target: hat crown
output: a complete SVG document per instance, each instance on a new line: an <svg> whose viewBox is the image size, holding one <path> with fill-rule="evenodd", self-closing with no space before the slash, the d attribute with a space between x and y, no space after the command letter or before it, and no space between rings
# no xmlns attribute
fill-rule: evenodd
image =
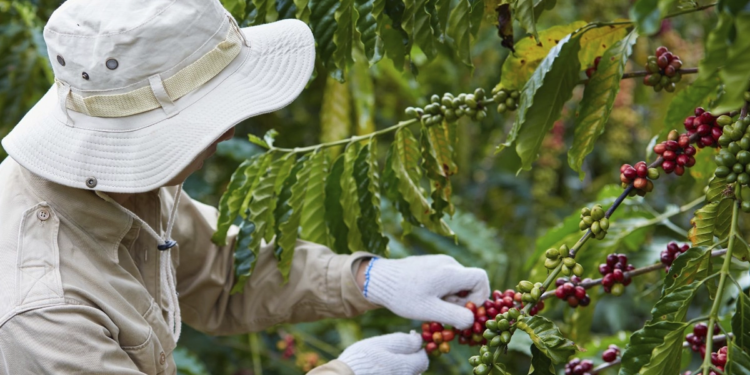
<svg viewBox="0 0 750 375"><path fill-rule="evenodd" d="M158 73L165 77L195 61L223 40L229 27L228 14L217 0L122 0L102 2L97 0L68 0L54 12L44 30L44 36L53 70L57 79L66 82L75 90L86 92L130 90L148 84L148 77Z"/></svg>

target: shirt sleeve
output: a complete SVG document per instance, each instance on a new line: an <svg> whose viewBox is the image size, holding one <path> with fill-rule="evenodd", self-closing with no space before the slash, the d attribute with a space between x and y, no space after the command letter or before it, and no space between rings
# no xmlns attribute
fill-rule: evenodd
<svg viewBox="0 0 750 375"><path fill-rule="evenodd" d="M211 238L215 230L218 217L217 209L186 197L181 200L174 238L180 244L179 264L177 268L177 285L183 321L197 329L212 334L235 334L262 330L275 324L313 321L333 317L351 317L378 307L365 299L355 281L352 269L361 259L372 255L364 252L347 255L336 254L325 246L297 240L288 283L284 284L271 246L262 247L253 273L245 285L243 293L229 294L234 283L233 256L234 243L238 230L236 226L231 227L225 247L212 244Z"/></svg>
<svg viewBox="0 0 750 375"><path fill-rule="evenodd" d="M143 374L136 365L113 337L119 331L102 311L90 307L73 305L61 305L33 310L14 316L0 328L0 374L107 374L128 375Z"/></svg>
<svg viewBox="0 0 750 375"><path fill-rule="evenodd" d="M342 362L338 360L334 360L327 363L322 366L318 367L307 373L307 375L355 375L349 366Z"/></svg>

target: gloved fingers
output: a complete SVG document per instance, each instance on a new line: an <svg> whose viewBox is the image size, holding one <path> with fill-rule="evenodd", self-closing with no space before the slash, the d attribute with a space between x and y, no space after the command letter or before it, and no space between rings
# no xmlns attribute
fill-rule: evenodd
<svg viewBox="0 0 750 375"><path fill-rule="evenodd" d="M484 270L477 268L458 267L460 268L450 268L450 282L445 284L445 290L441 292L441 297L445 300L452 303L463 305L467 302L470 301L478 305L482 304L490 295L490 289L488 276ZM459 293L469 291L468 295L461 297Z"/></svg>
<svg viewBox="0 0 750 375"><path fill-rule="evenodd" d="M437 298L434 298L426 304L424 314L424 316L420 319L428 321L436 321L443 324L447 324L459 329L466 329L472 326L474 319L474 314L468 309L463 306L454 304Z"/></svg>
<svg viewBox="0 0 750 375"><path fill-rule="evenodd" d="M395 355L394 362L397 363L397 367L399 370L398 374L409 375L416 375L424 372L428 369L429 363L427 354L425 350L420 350L415 353L409 354L399 354Z"/></svg>
<svg viewBox="0 0 750 375"><path fill-rule="evenodd" d="M412 330L410 333L393 333L375 337L367 340L377 341L377 343L373 342L389 352L397 354L412 354L417 352L422 349L422 340L421 335Z"/></svg>

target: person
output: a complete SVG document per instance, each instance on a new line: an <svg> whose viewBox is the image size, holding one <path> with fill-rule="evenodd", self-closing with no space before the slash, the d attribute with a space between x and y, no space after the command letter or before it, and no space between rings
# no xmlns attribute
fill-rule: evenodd
<svg viewBox="0 0 750 375"><path fill-rule="evenodd" d="M217 209L191 199L182 191L182 182L216 150L217 143L232 138L235 125L246 118L280 109L297 97L311 77L315 56L315 41L307 25L295 19L242 29L217 0L124 0L103 3L95 0L68 0L53 13L43 32L55 77L55 83L1 143L9 155L0 165L0 286L0 374L176 374L173 354L183 322L208 334L223 335L258 331L282 322L302 322L333 317L351 317L382 306L405 318L446 323L465 329L473 323L472 313L461 306L468 301L480 304L490 293L485 271L466 267L444 254L383 260L363 252L340 256L322 245L297 241L289 282L283 285L271 246L265 245L243 293L233 294L233 251L238 227L231 227L226 246L210 242L218 219ZM394 333L362 340L345 349L339 357L309 374L416 374L427 370L428 361L419 334Z"/></svg>

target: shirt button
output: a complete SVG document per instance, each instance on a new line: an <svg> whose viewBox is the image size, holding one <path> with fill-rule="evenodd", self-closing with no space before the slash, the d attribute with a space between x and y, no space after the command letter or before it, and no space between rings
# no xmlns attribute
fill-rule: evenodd
<svg viewBox="0 0 750 375"><path fill-rule="evenodd" d="M40 208L37 212L37 218L41 221L45 221L49 219L50 215L50 213L48 209L46 208Z"/></svg>
<svg viewBox="0 0 750 375"><path fill-rule="evenodd" d="M159 360L161 365L164 365L166 360L166 356L164 352L161 352L160 354L160 358Z"/></svg>

